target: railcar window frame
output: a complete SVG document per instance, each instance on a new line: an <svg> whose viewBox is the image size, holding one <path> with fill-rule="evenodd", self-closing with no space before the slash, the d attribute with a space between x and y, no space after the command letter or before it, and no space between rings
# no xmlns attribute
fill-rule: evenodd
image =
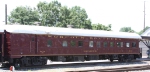
<svg viewBox="0 0 150 72"><path fill-rule="evenodd" d="M108 42L103 42L103 47L106 48L108 47Z"/></svg>
<svg viewBox="0 0 150 72"><path fill-rule="evenodd" d="M68 45L67 41L65 40L63 40L62 45L63 47L67 47Z"/></svg>
<svg viewBox="0 0 150 72"><path fill-rule="evenodd" d="M52 47L52 40L48 40L47 43L47 47Z"/></svg>
<svg viewBox="0 0 150 72"><path fill-rule="evenodd" d="M120 47L124 47L124 42L120 42Z"/></svg>
<svg viewBox="0 0 150 72"><path fill-rule="evenodd" d="M78 47L79 47L83 47L83 41L78 41ZM81 43L81 46L80 45Z"/></svg>
<svg viewBox="0 0 150 72"><path fill-rule="evenodd" d="M100 48L101 47L101 43L102 42L98 41L96 43L97 48Z"/></svg>
<svg viewBox="0 0 150 72"><path fill-rule="evenodd" d="M94 41L89 41L89 48L93 48L94 46Z"/></svg>
<svg viewBox="0 0 150 72"><path fill-rule="evenodd" d="M123 48L124 43L122 42L118 42L116 43L117 47L121 48L122 46Z"/></svg>
<svg viewBox="0 0 150 72"><path fill-rule="evenodd" d="M132 42L132 47L135 48L136 46L136 42ZM135 43L134 47L133 44L133 43Z"/></svg>
<svg viewBox="0 0 150 72"><path fill-rule="evenodd" d="M116 46L119 47L121 46L120 42L116 42Z"/></svg>
<svg viewBox="0 0 150 72"><path fill-rule="evenodd" d="M71 40L70 43L71 47L75 47L76 45L76 41L75 40Z"/></svg>
<svg viewBox="0 0 150 72"><path fill-rule="evenodd" d="M130 48L130 42L126 42L126 47L129 48Z"/></svg>
<svg viewBox="0 0 150 72"><path fill-rule="evenodd" d="M114 47L114 42L110 42L110 47Z"/></svg>

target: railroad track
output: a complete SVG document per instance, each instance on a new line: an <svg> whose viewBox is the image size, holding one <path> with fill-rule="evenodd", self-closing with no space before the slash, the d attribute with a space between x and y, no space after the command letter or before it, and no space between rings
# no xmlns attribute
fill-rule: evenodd
<svg viewBox="0 0 150 72"><path fill-rule="evenodd" d="M60 62L60 65L59 63L55 64L51 63L53 64L49 64L42 66L34 66L26 67L14 68L17 70L30 70L34 69L38 70L39 68L39 70L44 69L53 69L58 68L56 67L63 68L65 66L66 67L77 66L82 65L82 67L87 66L94 66L99 64L104 65L102 64L106 65L119 64L124 64L125 62L121 63L123 62L113 61L115 62L104 61L106 62L70 62L72 63L68 62ZM127 63L131 64L137 62L141 62L145 60L135 60L131 62L127 62ZM9 71L9 67L5 68L3 69L8 69ZM85 71L80 71L83 72ZM78 72L80 72L79 70ZM74 71L73 70L73 72L74 72Z"/></svg>
<svg viewBox="0 0 150 72"><path fill-rule="evenodd" d="M17 70L24 69L29 69L38 68L36 69L41 68L45 68L54 67L58 67L69 66L67 67L72 66L85 65L93 65L93 66L97 64L118 64L120 62L116 61L111 63L109 61L107 62L78 62L80 63L72 62L73 63L65 62L63 63L59 62L62 64L49 64L41 66L36 66L24 67L16 68ZM136 62L141 62L139 61L133 61Z"/></svg>
<svg viewBox="0 0 150 72"><path fill-rule="evenodd" d="M94 66L99 64L104 65L102 64L107 65L108 65L112 64L110 65L115 64L124 64L124 62L120 62L116 61L112 62L112 63L108 61L109 62L90 62L84 63L86 62L72 63L67 63L67 62L60 64L49 64L41 66L36 66L24 67L16 68L16 70L29 69L40 69L38 68L42 69L40 68L44 69L51 68L49 69L54 68L60 67L60 68L65 66L66 67L77 66L82 65L82 67L87 66ZM126 62L130 64L137 62L142 62L138 60L136 60L132 62Z"/></svg>
<svg viewBox="0 0 150 72"><path fill-rule="evenodd" d="M85 70L75 71L65 71L68 72L89 72L93 71L100 72L116 72L127 71L131 71L144 70L150 70L150 65L146 65L142 66L139 66L129 67L115 68L101 69Z"/></svg>

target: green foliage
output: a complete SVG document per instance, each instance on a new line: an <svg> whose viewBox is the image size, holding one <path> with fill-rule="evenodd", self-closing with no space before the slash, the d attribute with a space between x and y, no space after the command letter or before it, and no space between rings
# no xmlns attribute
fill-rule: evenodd
<svg viewBox="0 0 150 72"><path fill-rule="evenodd" d="M85 9L80 7L81 6L74 6L70 8L69 8L66 6L62 6L61 3L56 0L53 1L48 3L49 2L42 1L44 2L39 2L37 5L37 9L33 9L30 7L26 7L28 6L24 7L22 6L18 7L12 11L10 17L9 15L9 20L11 23L15 23L16 22L22 24L32 24L37 21L42 23L40 25L44 26L48 26L63 27L67 27L67 25L73 25L74 28L92 29L97 30L105 30L110 31L111 29L111 24L110 24L107 26L100 24L90 24L92 23L90 19L88 19L88 16Z"/></svg>
<svg viewBox="0 0 150 72"><path fill-rule="evenodd" d="M132 27L122 27L120 30L120 32L130 32L134 33L135 31L130 28Z"/></svg>
<svg viewBox="0 0 150 72"><path fill-rule="evenodd" d="M75 6L70 9L71 12L70 13L71 19L70 24L74 25L75 28L86 28L90 29L91 28L90 23L91 25L91 21L86 19L88 18L88 16L84 8L83 10L82 8L78 6ZM86 26L87 25L89 26Z"/></svg>
<svg viewBox="0 0 150 72"><path fill-rule="evenodd" d="M142 30L139 32L137 33L140 35L145 31L150 28L149 26L146 26L144 30Z"/></svg>
<svg viewBox="0 0 150 72"><path fill-rule="evenodd" d="M97 23L99 24L93 24L92 27L93 30L102 30L111 31L111 24L107 25L109 26L104 26L104 25Z"/></svg>
<svg viewBox="0 0 150 72"><path fill-rule="evenodd" d="M131 29L133 28L129 27L122 27L120 30L120 32L127 32L136 33L140 35L144 32L145 29L145 31L150 28L149 26L146 26L144 30L142 30L139 32L137 32Z"/></svg>
<svg viewBox="0 0 150 72"><path fill-rule="evenodd" d="M38 11L40 14L41 21L42 25L47 26L45 25L50 26L54 26L58 23L56 22L59 21L60 14L59 16L60 13L61 5L62 4L57 1L53 1L49 3L45 2L39 2L37 5Z"/></svg>
<svg viewBox="0 0 150 72"><path fill-rule="evenodd" d="M38 21L40 20L38 19L39 17L37 10L35 8L33 9L30 7L26 6L26 7L21 6L19 7L18 7L11 12L11 16L8 17L8 19L11 23L15 23L16 22L22 24L33 24L33 22Z"/></svg>

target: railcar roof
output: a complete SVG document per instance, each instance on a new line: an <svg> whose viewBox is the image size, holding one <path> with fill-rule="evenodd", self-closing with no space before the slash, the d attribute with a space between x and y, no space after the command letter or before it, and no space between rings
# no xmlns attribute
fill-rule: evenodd
<svg viewBox="0 0 150 72"><path fill-rule="evenodd" d="M141 36L135 33L118 32L109 31L97 30L90 30L82 29L68 28L52 27L37 26L27 25L0 25L0 32L4 32L4 30L5 30L11 33L20 33L35 34L45 34L60 35L75 36L84 36L99 37L107 37L122 38L128 38L141 39Z"/></svg>

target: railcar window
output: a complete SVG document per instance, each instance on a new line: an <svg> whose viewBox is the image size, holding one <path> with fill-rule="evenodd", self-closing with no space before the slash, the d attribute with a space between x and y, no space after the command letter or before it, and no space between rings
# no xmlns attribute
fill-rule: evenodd
<svg viewBox="0 0 150 72"><path fill-rule="evenodd" d="M51 47L52 45L52 41L50 40L48 40L47 45L47 47Z"/></svg>
<svg viewBox="0 0 150 72"><path fill-rule="evenodd" d="M93 46L93 41L89 41L89 47L92 48Z"/></svg>
<svg viewBox="0 0 150 72"><path fill-rule="evenodd" d="M81 47L83 46L83 41L78 41L78 46Z"/></svg>
<svg viewBox="0 0 150 72"><path fill-rule="evenodd" d="M126 44L126 47L130 47L130 43L128 41Z"/></svg>
<svg viewBox="0 0 150 72"><path fill-rule="evenodd" d="M110 47L113 47L114 45L114 43L112 42L110 42Z"/></svg>
<svg viewBox="0 0 150 72"><path fill-rule="evenodd" d="M98 40L97 45L97 47L100 48L100 42Z"/></svg>
<svg viewBox="0 0 150 72"><path fill-rule="evenodd" d="M120 42L117 42L117 47L120 47Z"/></svg>
<svg viewBox="0 0 150 72"><path fill-rule="evenodd" d="M67 47L67 41L63 41L62 47L63 45L63 47Z"/></svg>
<svg viewBox="0 0 150 72"><path fill-rule="evenodd" d="M71 41L71 43L70 43L73 48L75 45L75 41Z"/></svg>
<svg viewBox="0 0 150 72"><path fill-rule="evenodd" d="M104 42L104 47L107 47L107 42Z"/></svg>
<svg viewBox="0 0 150 72"><path fill-rule="evenodd" d="M123 47L123 42L120 42L121 47Z"/></svg>
<svg viewBox="0 0 150 72"><path fill-rule="evenodd" d="M132 45L132 47L136 47L136 42L133 42Z"/></svg>
<svg viewBox="0 0 150 72"><path fill-rule="evenodd" d="M123 47L123 42L117 42L117 47Z"/></svg>

